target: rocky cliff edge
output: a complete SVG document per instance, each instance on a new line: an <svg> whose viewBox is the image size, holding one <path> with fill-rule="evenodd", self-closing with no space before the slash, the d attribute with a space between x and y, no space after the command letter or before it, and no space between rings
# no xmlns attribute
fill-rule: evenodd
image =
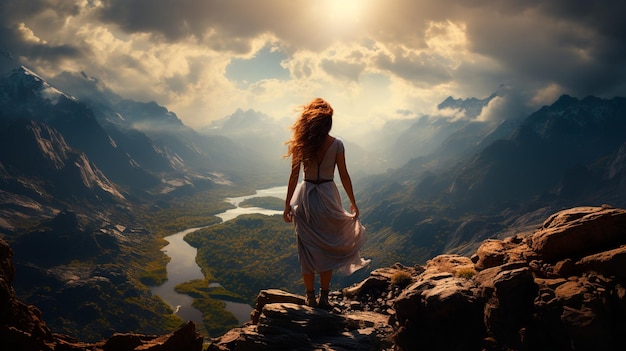
<svg viewBox="0 0 626 351"><path fill-rule="evenodd" d="M543 350L616 350L626 345L626 210L604 206L571 208L554 214L532 233L520 234L501 240L486 240L472 257L447 254L435 257L423 266L405 266L399 263L392 267L376 269L362 282L331 294L334 307L332 311L304 306L302 296L275 289L261 290L249 322L213 340L207 349L212 351L257 350ZM202 350L202 339L195 331L193 323L187 323L171 334L156 336L133 334L117 334L99 343L87 344L51 332L42 320L39 310L18 301L11 285L14 275L11 248L0 238L0 337L3 349L18 350Z"/></svg>
<svg viewBox="0 0 626 351"><path fill-rule="evenodd" d="M571 208L554 214L532 233L521 234L501 240L486 240L471 258L457 255L439 255L425 265L408 267L400 264L375 270L359 284L331 293L335 308L331 312L303 306L303 297L279 290L260 291L250 322L214 340L208 349L213 351L240 350L616 350L626 345L626 210L604 206Z"/></svg>

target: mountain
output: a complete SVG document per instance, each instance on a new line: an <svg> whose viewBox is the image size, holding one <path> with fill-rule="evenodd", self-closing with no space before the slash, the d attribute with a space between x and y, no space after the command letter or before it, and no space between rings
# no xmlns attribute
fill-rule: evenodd
<svg viewBox="0 0 626 351"><path fill-rule="evenodd" d="M35 73L23 66L0 78L0 123L8 123L13 120L20 119L32 120L47 124L57 130L71 146L82 151L113 181L118 184L145 190L160 183L157 178L135 164L128 154L119 148L93 116L93 112L75 98L56 89Z"/></svg>
<svg viewBox="0 0 626 351"><path fill-rule="evenodd" d="M219 136L228 138L244 149L246 153L254 155L259 163L266 169L272 169L279 170L277 174L283 182L289 171L289 161L282 157L286 152L286 147L284 143L291 137L291 131L289 128L292 122L285 120L278 121L258 111L237 109L234 113L218 120L199 130L203 135L215 137Z"/></svg>
<svg viewBox="0 0 626 351"><path fill-rule="evenodd" d="M521 124L510 139L498 141L490 145L464 166L456 176L450 189L450 194L458 199L459 203L471 207L496 208L510 204L527 202L536 199L563 201L585 201L615 203L621 202L619 189L614 189L614 182L619 183L619 170L614 168L612 176L610 169L620 157L620 149L626 142L626 121L623 117L626 110L626 98L617 98L606 100L590 97L580 100L567 96L563 96L552 105L544 107L531 115Z"/></svg>
<svg viewBox="0 0 626 351"><path fill-rule="evenodd" d="M421 167L429 170L445 168L478 151L487 144L496 139L507 137L521 120L518 115L497 116L499 118L482 118L484 111L491 104L496 104L507 97L508 92L503 88L483 99L472 98L456 99L451 96L442 101L433 115L423 115L413 118L387 121L383 126L361 136L355 142L361 141L363 151L358 150L357 155L358 162L369 167L368 175L383 173L390 169L402 168L406 163L413 163L415 167Z"/></svg>
<svg viewBox="0 0 626 351"><path fill-rule="evenodd" d="M14 221L23 222L35 218L48 217L65 208L75 208L83 214L90 211L103 212L118 206L126 206L126 199L119 190L84 153L70 147L60 132L44 123L25 119L18 119L7 123L4 128L0 128L0 148L5 151L0 154L0 211L4 219L0 225L0 232L11 232L16 229Z"/></svg>
<svg viewBox="0 0 626 351"><path fill-rule="evenodd" d="M483 138L478 149L472 154L462 153L443 156L445 145L430 155L415 159L401 167L363 181L358 194L363 220L368 228L370 249L366 249L368 255L382 264L392 264L394 260L423 260L442 252L466 253L474 249L478 243L510 228L530 228L551 212L570 206L610 204L616 206L625 206L626 196L624 161L624 151L626 147L626 121L622 117L626 111L626 98L603 99L591 97L580 100L564 95L552 105L543 107L518 123L516 127L499 125L506 138L495 138L490 134ZM444 163L445 167L432 167L433 163L441 162L439 157L447 157L457 161ZM381 254L381 248L386 252L394 252L395 256Z"/></svg>
<svg viewBox="0 0 626 351"><path fill-rule="evenodd" d="M82 151L111 181L137 196L164 194L175 192L191 193L195 188L202 189L220 184L252 182L256 184L269 182L278 175L285 173L276 170L276 162L267 165L265 150L258 150L222 135L211 135L201 134L183 124L174 113L153 102L143 103L122 98L96 79L85 75L61 74L54 79L63 89L57 88L28 68L22 66L5 74L0 80L0 124L19 118L29 119L45 123L60 132L71 147Z"/></svg>
<svg viewBox="0 0 626 351"><path fill-rule="evenodd" d="M483 110L497 95L494 94L484 99L468 98L470 99L456 99L448 97L436 107L440 112L445 111L454 111L454 115L460 115L459 117L423 116L417 119L410 127L405 130L396 138L394 138L389 151L398 150L395 154L399 162L403 163L413 158L428 155L432 153L447 139L456 134L462 134L466 137L485 134L484 129L488 130L492 128L490 123L479 121L476 120Z"/></svg>
<svg viewBox="0 0 626 351"><path fill-rule="evenodd" d="M156 192L169 192L174 183L205 187L214 183L256 181L273 177L278 173L260 161L266 156L256 150L247 148L236 140L231 139L226 135L207 135L185 126L176 114L153 102L138 102L121 97L97 79L89 76L84 72L79 75L64 73L54 77L55 84L72 92L83 103L93 111L96 119L115 141L140 166L160 175L161 183L169 184Z"/></svg>
<svg viewBox="0 0 626 351"><path fill-rule="evenodd" d="M60 197L65 193L76 197L89 196L97 197L101 200L124 200L123 196L98 168L87 157L84 153L70 147L60 132L46 124L31 120L19 119L9 122L4 129L0 131L0 146L5 150L19 150L19 152L4 152L0 157L0 161L6 171L11 170L5 174L4 180L25 184L29 182L20 182L20 177L38 179L41 184L49 185L48 191L44 191L55 197Z"/></svg>
<svg viewBox="0 0 626 351"><path fill-rule="evenodd" d="M83 87L78 95L57 87L22 65L0 77L0 185L0 236L15 246L16 268L23 273L15 283L21 297L39 306L48 315L55 330L70 334L79 333L89 340L98 340L114 330L139 330L149 333L168 332L180 321L163 301L150 294L150 290L140 280L149 264L164 265L158 236L147 229L146 219L157 211L210 189L235 189L234 185L245 187L255 187L267 180L275 169L261 169L255 155L224 136L204 136L183 125L176 115L155 103L143 103L124 99L85 76L81 76ZM207 213L202 220L211 222Z"/></svg>

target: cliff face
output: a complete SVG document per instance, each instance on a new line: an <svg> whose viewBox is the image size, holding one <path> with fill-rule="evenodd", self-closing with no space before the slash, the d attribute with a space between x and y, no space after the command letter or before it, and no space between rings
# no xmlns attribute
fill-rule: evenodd
<svg viewBox="0 0 626 351"><path fill-rule="evenodd" d="M578 207L559 212L551 216L533 233L521 234L502 240L486 240L471 258L457 255L439 255L423 266L406 267L400 264L374 271L361 283L333 293L334 310L330 312L301 305L304 297L277 290L261 291L250 322L214 340L209 350L271 350L284 349L313 350L614 350L626 345L626 210L607 207Z"/></svg>
<svg viewBox="0 0 626 351"><path fill-rule="evenodd" d="M439 255L425 265L408 267L400 264L375 270L359 284L331 293L332 311L304 306L303 296L275 289L261 291L249 322L213 340L209 347L211 351L244 350L418 350L615 350L626 344L626 210L606 207L579 207L561 211L551 216L534 232L521 234L502 240L486 240L472 257L456 255ZM51 332L42 319L40 311L17 300L11 284L14 276L11 248L0 239L0 344L4 350L202 350L202 338L195 332L193 323L187 323L174 333L161 336L130 334L116 334L102 342L87 344Z"/></svg>
<svg viewBox="0 0 626 351"><path fill-rule="evenodd" d="M12 284L16 272L12 261L13 251L4 240L0 239L0 346L1 350L24 351L50 351L55 350L92 351L130 351L134 350L171 351L202 351L203 338L195 330L193 322L188 322L172 333L160 336L135 334L114 334L111 338L95 343L84 343L64 335L53 333L43 321L41 311L34 306L25 304L17 299Z"/></svg>

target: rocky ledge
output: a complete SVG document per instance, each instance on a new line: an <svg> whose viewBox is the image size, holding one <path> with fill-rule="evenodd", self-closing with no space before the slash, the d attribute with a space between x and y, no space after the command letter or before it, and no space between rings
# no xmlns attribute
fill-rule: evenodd
<svg viewBox="0 0 626 351"><path fill-rule="evenodd" d="M571 208L552 215L533 233L483 242L473 257L446 254L435 257L423 266L405 266L401 264L374 270L362 283L331 293L332 311L304 306L302 296L279 290L262 290L249 322L213 340L208 347L210 351L277 350L521 350L617 350L626 345L626 210L604 206ZM193 323L187 323L171 334L163 335L116 334L98 343L85 343L51 332L42 320L40 311L17 300L12 285L14 271L11 248L0 238L0 345L3 350L103 350L198 351L202 349L202 338L195 330Z"/></svg>
<svg viewBox="0 0 626 351"><path fill-rule="evenodd" d="M616 350L626 345L626 210L604 206L571 208L552 215L533 233L496 240L486 240L471 258L457 255L440 255L427 262L425 266L406 267L398 263L392 267L374 270L368 278L356 285L332 293L334 308L331 312L305 306L303 297L279 290L260 291L250 322L215 339L208 348L213 351L240 350L593 350Z"/></svg>

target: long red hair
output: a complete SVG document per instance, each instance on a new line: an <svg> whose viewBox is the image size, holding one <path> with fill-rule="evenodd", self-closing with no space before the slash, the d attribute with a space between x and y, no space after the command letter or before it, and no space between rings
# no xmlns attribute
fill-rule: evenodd
<svg viewBox="0 0 626 351"><path fill-rule="evenodd" d="M285 143L288 147L287 153L284 157L292 157L292 163L304 163L315 158L316 153L321 147L332 126L333 109L328 102L321 98L315 98L309 104L302 106L302 111L299 117L291 127L293 134L291 139Z"/></svg>

